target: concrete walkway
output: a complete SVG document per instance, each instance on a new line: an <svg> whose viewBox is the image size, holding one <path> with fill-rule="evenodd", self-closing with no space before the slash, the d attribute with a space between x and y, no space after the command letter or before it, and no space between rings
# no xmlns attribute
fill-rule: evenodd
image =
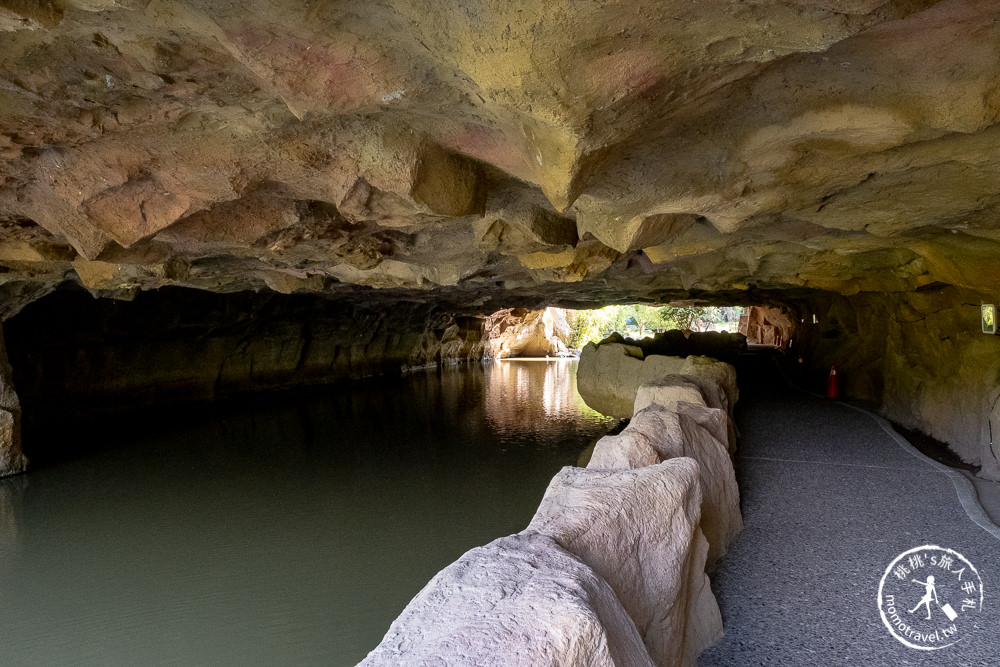
<svg viewBox="0 0 1000 667"><path fill-rule="evenodd" d="M969 480L916 452L883 421L856 408L778 387L744 388L736 420L743 436L736 460L745 527L711 577L724 619L725 637L701 656L699 665L873 666L878 665L1000 665L1000 533L977 504ZM937 545L958 551L978 569L983 581L984 603L971 634L949 648L927 651L907 647L891 635L881 618L877 601L880 582L888 565L902 552L924 545ZM915 605L923 591L911 583L916 595Z"/></svg>

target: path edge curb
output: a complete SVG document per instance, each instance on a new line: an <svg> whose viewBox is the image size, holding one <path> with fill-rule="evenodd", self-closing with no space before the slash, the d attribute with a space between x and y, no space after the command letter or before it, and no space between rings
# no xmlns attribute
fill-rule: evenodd
<svg viewBox="0 0 1000 667"><path fill-rule="evenodd" d="M967 516L977 525L1000 541L1000 528L989 517L980 502L973 483L958 471L923 454L894 429L888 420L864 408L841 401L836 401L836 403L861 413L869 417L902 449L915 458L947 476L953 484L960 503ZM806 395L826 401L824 397L791 384L794 389Z"/></svg>

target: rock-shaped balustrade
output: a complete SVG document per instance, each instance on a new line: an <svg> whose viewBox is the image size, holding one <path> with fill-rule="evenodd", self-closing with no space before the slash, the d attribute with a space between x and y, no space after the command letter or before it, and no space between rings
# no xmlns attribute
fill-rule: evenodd
<svg viewBox="0 0 1000 667"><path fill-rule="evenodd" d="M639 468L685 457L696 461L703 498L701 506L701 526L709 545L706 563L711 567L725 552L726 547L743 526L739 506L739 491L727 445L689 413L681 412L653 402L638 411L627 428L618 436L607 436L598 441L587 467L601 470ZM681 404L682 409L692 404Z"/></svg>
<svg viewBox="0 0 1000 667"><path fill-rule="evenodd" d="M677 458L655 465L632 469L564 468L552 481L527 531L550 535L566 549L580 557L610 584L640 633L655 665L693 665L699 653L722 636L721 615L704 570L708 545L700 527L702 499L697 462L686 458Z"/></svg>
<svg viewBox="0 0 1000 667"><path fill-rule="evenodd" d="M640 347L617 343L586 347L577 372L580 392L591 407L632 421L620 434L599 440L586 468L566 467L553 478L532 521L522 532L469 551L437 576L414 598L362 664L369 667L395 665L695 665L700 652L722 637L722 619L706 574L742 526L738 490L730 456L736 445L731 415L738 396L735 369L708 357L645 356Z"/></svg>
<svg viewBox="0 0 1000 667"><path fill-rule="evenodd" d="M723 391L726 401L721 401L713 395L705 397L716 407L725 409L730 414L739 396L735 369L730 365L705 356L674 357L654 354L646 356L640 346L627 343L588 343L582 350L578 369L577 384L581 396L590 407L604 414L621 418L629 418L634 414L636 395L641 385L659 381L667 375L685 375L710 394Z"/></svg>
<svg viewBox="0 0 1000 667"><path fill-rule="evenodd" d="M654 665L634 624L609 584L582 560L559 545L555 539L538 533L525 533L502 538L468 552L436 575L392 624L384 639L360 665L505 665L531 667L538 665L632 665L639 667Z"/></svg>

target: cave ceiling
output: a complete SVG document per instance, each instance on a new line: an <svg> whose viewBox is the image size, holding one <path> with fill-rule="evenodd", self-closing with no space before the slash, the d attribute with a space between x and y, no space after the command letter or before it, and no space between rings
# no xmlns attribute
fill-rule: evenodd
<svg viewBox="0 0 1000 667"><path fill-rule="evenodd" d="M371 1L0 0L0 278L8 316L22 303L69 281L117 299L169 285L216 291L309 292L364 299L437 299L471 309L518 303L583 305L625 300L661 301L701 294L902 292L946 284L986 294L1000 292L1000 4L992 0L717 0Z"/></svg>

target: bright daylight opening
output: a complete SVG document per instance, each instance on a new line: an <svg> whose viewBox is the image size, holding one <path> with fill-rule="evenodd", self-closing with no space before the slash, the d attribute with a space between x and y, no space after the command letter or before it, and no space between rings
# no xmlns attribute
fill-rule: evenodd
<svg viewBox="0 0 1000 667"><path fill-rule="evenodd" d="M638 340L671 330L679 330L683 332L706 332L711 331L733 333L738 332L741 317L745 310L743 306L653 305L636 304L632 305L614 305L592 310L566 310L566 318L570 331L568 347L579 350L589 342L599 342L616 332L627 338Z"/></svg>

